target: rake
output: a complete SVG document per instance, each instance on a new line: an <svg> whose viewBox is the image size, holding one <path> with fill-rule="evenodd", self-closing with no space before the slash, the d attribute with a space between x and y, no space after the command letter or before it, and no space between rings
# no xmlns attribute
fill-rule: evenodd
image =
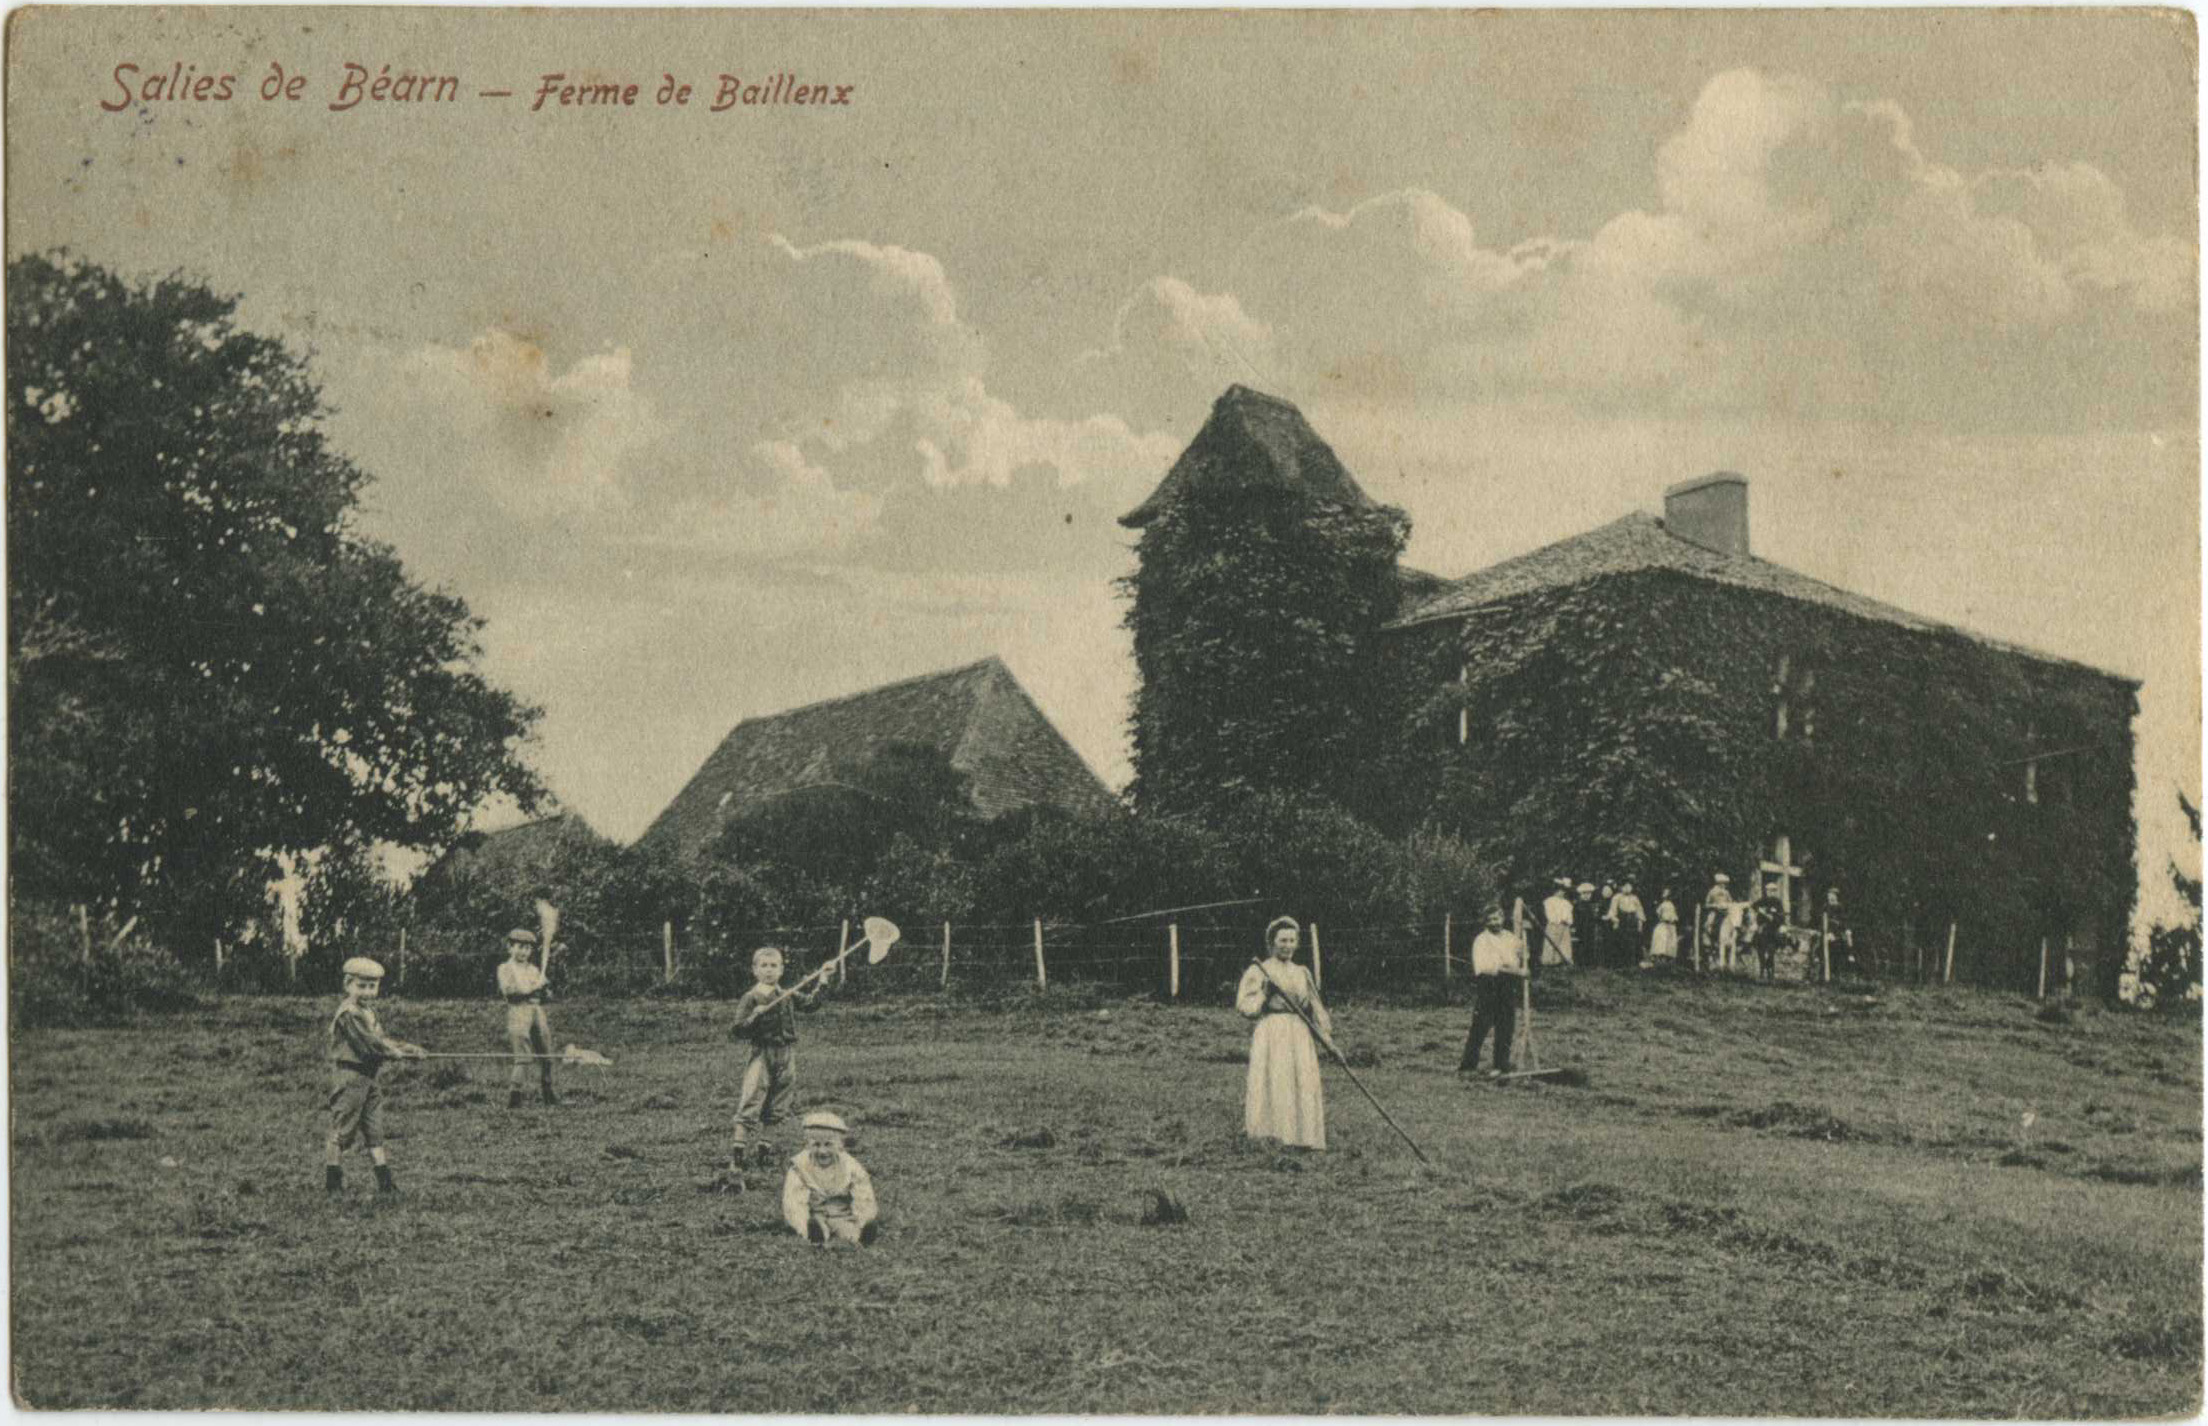
<svg viewBox="0 0 2208 1426"><path fill-rule="evenodd" d="M412 1057L425 1060L486 1060L543 1059L584 1066L611 1066L613 1061L599 1052L570 1044L557 1054L515 1054L511 1052L438 1052Z"/></svg>
<svg viewBox="0 0 2208 1426"><path fill-rule="evenodd" d="M1430 1169L1435 1167L1420 1147L1384 1107L1368 1087L1355 1075L1346 1058L1328 1035L1324 1034L1306 1007L1290 994L1265 967L1261 959L1252 962L1272 989L1280 992L1279 996L1303 1021L1315 1041L1325 1047L1351 1082L1364 1096L1387 1124L1410 1148L1421 1164Z"/></svg>
<svg viewBox="0 0 2208 1426"><path fill-rule="evenodd" d="M1497 1076L1498 1080L1545 1080L1577 1087L1587 1087L1591 1081L1584 1071L1574 1068L1540 1068L1535 1039L1530 979L1522 978L1522 1011L1524 1018L1523 1039L1525 1056L1531 1068Z"/></svg>

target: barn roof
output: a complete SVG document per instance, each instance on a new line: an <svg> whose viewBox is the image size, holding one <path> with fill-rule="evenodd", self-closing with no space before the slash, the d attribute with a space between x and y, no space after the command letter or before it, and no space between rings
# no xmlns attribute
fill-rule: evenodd
<svg viewBox="0 0 2208 1426"><path fill-rule="evenodd" d="M447 875L498 877L534 874L555 864L562 848L574 845L611 846L610 840L597 833L580 815L568 811L497 830L466 835L434 864Z"/></svg>
<svg viewBox="0 0 2208 1426"><path fill-rule="evenodd" d="M1461 617L1533 592L1569 587L1611 575L1663 570L1830 607L1858 617L1920 631L1958 634L1979 644L2050 663L2082 669L2137 686L2134 681L2077 662L1988 638L1835 586L1756 557L1717 552L1669 531L1660 517L1636 511L1610 523L1465 576L1414 603L1386 627L1396 629Z"/></svg>
<svg viewBox="0 0 2208 1426"><path fill-rule="evenodd" d="M658 843L687 856L705 847L734 812L798 787L837 783L849 768L893 743L926 746L946 755L952 767L967 775L975 808L990 818L1036 804L1078 811L1108 806L1113 796L1029 696L1000 659L993 658L738 723L642 837L639 845Z"/></svg>
<svg viewBox="0 0 2208 1426"><path fill-rule="evenodd" d="M1122 525L1137 529L1153 521L1166 507L1192 490L1298 489L1315 498L1355 508L1378 508L1292 403L1234 384L1218 398L1205 424L1148 499L1120 519Z"/></svg>

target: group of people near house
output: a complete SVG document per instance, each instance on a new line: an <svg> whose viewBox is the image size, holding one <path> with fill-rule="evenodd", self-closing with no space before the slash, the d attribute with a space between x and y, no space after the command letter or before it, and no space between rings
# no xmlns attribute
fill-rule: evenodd
<svg viewBox="0 0 2208 1426"><path fill-rule="evenodd" d="M1728 874L1720 872L1685 920L1670 886L1662 887L1651 914L1629 881L1594 883L1558 876L1537 911L1526 909L1526 939L1540 948L1532 966L1536 975L1545 966L1681 967L1698 971L1752 969L1767 981L1774 978L1778 956L1787 939L1789 916L1777 884L1766 885L1753 897L1737 897ZM1839 921L1839 892L1827 891L1824 918L1827 926Z"/></svg>

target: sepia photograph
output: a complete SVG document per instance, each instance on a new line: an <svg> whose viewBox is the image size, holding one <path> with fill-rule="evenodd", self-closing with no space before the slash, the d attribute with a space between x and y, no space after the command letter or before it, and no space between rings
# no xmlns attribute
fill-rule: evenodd
<svg viewBox="0 0 2208 1426"><path fill-rule="evenodd" d="M2155 1419L2203 1408L2201 408L2197 20L2188 10L920 10L64 5L14 8L5 27L6 1047L10 1393L19 1410L829 1415Z"/></svg>

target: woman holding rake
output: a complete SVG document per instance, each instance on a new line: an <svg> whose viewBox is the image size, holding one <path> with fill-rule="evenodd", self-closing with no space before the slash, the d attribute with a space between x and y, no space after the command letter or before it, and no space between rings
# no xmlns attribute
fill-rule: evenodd
<svg viewBox="0 0 2208 1426"><path fill-rule="evenodd" d="M1333 1033L1327 1009L1319 1001L1309 971L1293 961L1300 942L1300 925L1285 915L1266 927L1267 958L1247 969L1237 990L1237 1011L1257 1022L1250 1049L1246 1094L1245 1133L1252 1138L1273 1138L1288 1146L1322 1150L1326 1147L1322 1078L1312 1026L1329 1039Z"/></svg>

